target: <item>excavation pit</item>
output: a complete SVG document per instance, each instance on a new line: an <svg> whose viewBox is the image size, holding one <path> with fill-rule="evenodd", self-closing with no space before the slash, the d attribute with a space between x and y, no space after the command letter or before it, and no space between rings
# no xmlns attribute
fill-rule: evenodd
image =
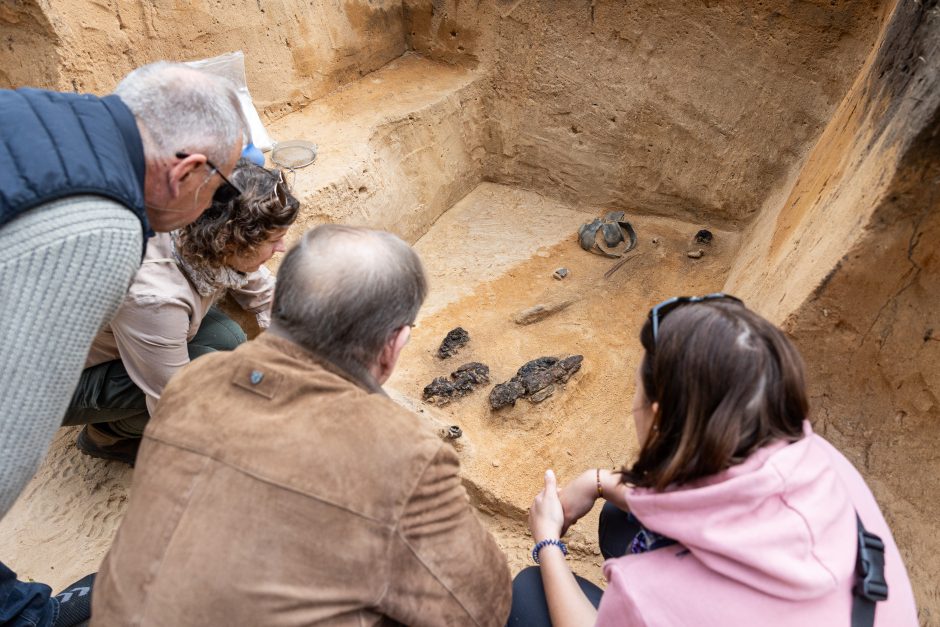
<svg viewBox="0 0 940 627"><path fill-rule="evenodd" d="M595 2L377 0L367 3L217 2L211 12L194 0L142 7L133 1L44 3L21 0L0 7L0 87L34 86L105 93L131 68L158 58L194 59L240 48L246 53L249 88L274 139L304 139L318 145L317 161L287 178L305 207L289 238L321 222L340 222L389 229L415 244L431 276L431 292L390 388L392 396L420 412L443 437L456 424L462 435L448 440L460 453L467 491L517 571L531 548L524 515L548 466L563 480L588 467L621 465L637 452L630 412L634 371L640 356L637 334L650 306L669 296L728 290L787 331L806 358L814 425L860 468L884 510L907 563L924 624L940 624L940 538L932 531L940 514L940 352L936 303L940 301L940 204L937 138L940 127L940 21L935 2L805 2L783 5ZM0 558L23 576L59 587L97 568L122 516L133 471L78 455L74 429L62 429L35 479L0 524ZM490 410L488 392L535 356L583 354L581 369L544 401ZM637 233L637 247L619 263L580 249L577 227L611 211L624 211ZM422 386L470 361L488 365L490 382L441 407L421 404ZM571 530L574 569L596 582L600 576L594 514ZM458 325L472 338L453 358L437 357L440 340Z"/></svg>
<svg viewBox="0 0 940 627"><path fill-rule="evenodd" d="M461 460L467 488L516 570L525 565L531 546L526 533L526 513L546 468L552 467L563 480L589 467L615 467L637 451L630 412L635 372L641 353L638 336L649 305L674 295L715 292L723 286L741 239L737 233L717 230L708 255L696 261L685 256L688 244L702 225L635 213L629 215L640 241L626 264L607 279L603 275L618 261L586 252L578 244L577 227L595 217L594 209L576 208L515 188L483 182L437 221L415 244L430 275L431 292L399 367L388 385L409 398L420 398L424 382L449 373L460 361L482 362L490 366L490 384L442 407L426 407L424 413L443 424L459 423L464 433ZM561 389L539 404L520 399L514 406L492 411L487 397L494 383L509 380L523 363L542 355L566 356L584 354L582 366ZM600 577L594 539L597 517L588 517L571 531L580 573L596 581ZM455 357L442 361L436 353L442 336L459 324L472 338ZM568 307L527 326L515 323L515 315L537 303L570 302ZM551 276L560 265L569 269L569 276L562 283Z"/></svg>

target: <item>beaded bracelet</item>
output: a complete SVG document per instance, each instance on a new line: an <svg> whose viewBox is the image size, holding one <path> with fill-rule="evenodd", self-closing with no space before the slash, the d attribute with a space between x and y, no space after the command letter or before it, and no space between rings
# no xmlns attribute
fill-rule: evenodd
<svg viewBox="0 0 940 627"><path fill-rule="evenodd" d="M568 550L565 544L558 539L544 539L535 544L532 550L532 556L533 560L536 564L540 564L539 553L544 547L551 545L559 546L564 556L568 556Z"/></svg>

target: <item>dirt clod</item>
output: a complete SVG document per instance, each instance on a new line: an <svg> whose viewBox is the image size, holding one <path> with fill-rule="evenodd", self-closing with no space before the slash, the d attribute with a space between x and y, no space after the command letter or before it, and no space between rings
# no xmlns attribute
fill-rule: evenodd
<svg viewBox="0 0 940 627"><path fill-rule="evenodd" d="M456 354L460 348L469 342L469 333L461 327L456 327L447 333L438 350L438 358L445 359Z"/></svg>

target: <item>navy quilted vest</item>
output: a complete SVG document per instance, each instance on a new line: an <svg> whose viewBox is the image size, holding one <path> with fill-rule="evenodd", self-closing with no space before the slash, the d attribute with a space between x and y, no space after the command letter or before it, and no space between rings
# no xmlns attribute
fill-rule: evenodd
<svg viewBox="0 0 940 627"><path fill-rule="evenodd" d="M47 202L78 194L103 195L124 205L141 221L145 243L150 232L144 205L145 164L142 141L133 114L116 95L101 97L24 88L17 90L0 90L0 227L21 213Z"/></svg>

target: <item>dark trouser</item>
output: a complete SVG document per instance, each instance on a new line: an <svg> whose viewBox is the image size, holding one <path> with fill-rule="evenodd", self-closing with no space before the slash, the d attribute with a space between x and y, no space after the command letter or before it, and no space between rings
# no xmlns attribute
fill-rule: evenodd
<svg viewBox="0 0 940 627"><path fill-rule="evenodd" d="M539 567L535 566L524 569L513 579L512 606L507 625L514 626L551 627L551 622ZM633 538L640 529L633 521L629 519L627 513L605 501L600 518L598 534L601 553L607 559L625 555ZM578 576L574 576L586 596L595 607L599 606L603 591L597 586Z"/></svg>
<svg viewBox="0 0 940 627"><path fill-rule="evenodd" d="M106 423L114 434L121 437L140 437L149 419L145 393L130 378L122 361L115 360L84 369L62 424L66 426L97 423ZM217 308L211 307L201 324L198 332L188 344L190 361L211 352L230 350L245 342L247 338L243 330L232 320Z"/></svg>
<svg viewBox="0 0 940 627"><path fill-rule="evenodd" d="M15 573L0 562L0 625L12 627L50 627L55 619L58 612L58 602L51 594L51 590L49 586L39 583L18 581Z"/></svg>

